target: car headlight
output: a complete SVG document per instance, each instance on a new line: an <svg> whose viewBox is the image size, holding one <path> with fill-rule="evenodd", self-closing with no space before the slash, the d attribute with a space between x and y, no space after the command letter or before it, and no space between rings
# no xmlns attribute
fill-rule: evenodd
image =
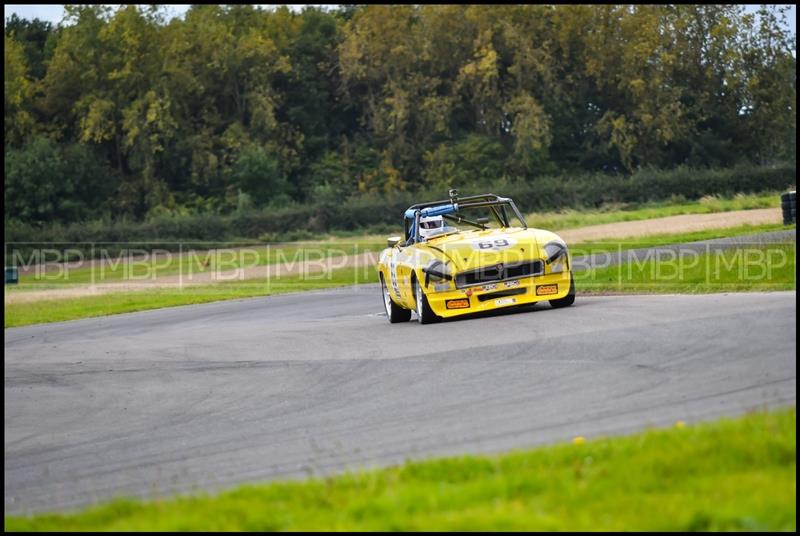
<svg viewBox="0 0 800 536"><path fill-rule="evenodd" d="M568 256L566 243L557 239L546 244L544 247L545 252L547 256L545 263L549 268L551 273L559 273L564 271L568 268L567 263Z"/></svg>

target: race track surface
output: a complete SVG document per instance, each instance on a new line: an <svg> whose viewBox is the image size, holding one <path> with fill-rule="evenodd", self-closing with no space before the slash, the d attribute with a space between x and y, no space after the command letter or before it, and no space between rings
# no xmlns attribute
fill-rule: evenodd
<svg viewBox="0 0 800 536"><path fill-rule="evenodd" d="M414 322L390 326L383 315L379 287L368 285L337 290L222 302L5 330L5 511L9 513L66 510L119 496L153 497L203 490L216 491L244 482L325 474L431 456L496 452L567 440L578 435L595 437L751 411L796 403L796 293L579 297L573 307L555 310L544 303L522 311L422 326Z"/></svg>

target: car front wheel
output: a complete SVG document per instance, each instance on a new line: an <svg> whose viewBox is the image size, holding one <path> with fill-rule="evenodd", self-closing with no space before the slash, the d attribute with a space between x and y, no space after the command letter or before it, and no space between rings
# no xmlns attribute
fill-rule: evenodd
<svg viewBox="0 0 800 536"><path fill-rule="evenodd" d="M380 279L384 305L386 313L390 323L397 323L410 321L411 316L411 310L405 309L395 304L390 295L382 274Z"/></svg>
<svg viewBox="0 0 800 536"><path fill-rule="evenodd" d="M570 306L574 303L576 294L574 280L572 274L570 274L570 289L567 295L563 298L555 300L550 300L550 303L553 308L558 308Z"/></svg>
<svg viewBox="0 0 800 536"><path fill-rule="evenodd" d="M435 322L438 318L429 305L427 298L418 280L414 277L413 284L416 304L416 308L419 324L427 324Z"/></svg>

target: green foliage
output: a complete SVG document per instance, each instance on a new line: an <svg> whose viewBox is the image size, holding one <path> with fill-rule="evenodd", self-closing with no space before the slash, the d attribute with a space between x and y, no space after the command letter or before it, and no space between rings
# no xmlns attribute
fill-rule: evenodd
<svg viewBox="0 0 800 536"><path fill-rule="evenodd" d="M52 54L52 44L49 40L54 36L54 29L51 23L37 18L31 21L17 17L17 13L12 13L11 17L5 21L5 35L11 37L23 46L27 64L32 78L39 80L43 78L47 68L46 64Z"/></svg>
<svg viewBox="0 0 800 536"><path fill-rule="evenodd" d="M301 11L245 5L193 5L182 19L169 20L158 6L66 5L67 24L55 26L11 16L5 28L5 153L23 150L43 135L64 149L80 143L114 174L114 188L103 191L103 201L80 198L96 191L92 185L72 185L84 209L60 211L34 206L6 205L6 212L28 224L53 216L72 222L105 217L143 221L159 215L207 212L224 215L294 202L328 206L352 196L402 196L455 186L482 190L497 184L543 185L544 193L561 188L549 177L615 173L632 179L629 196L648 197L639 187L695 195L690 178L680 178L681 184L657 185L660 170L734 167L753 163L767 167L794 166L796 158L796 63L793 37L785 28L785 7L762 7L755 16L736 5L564 5L462 6L434 5L306 7ZM593 182L579 200L590 206L607 201L606 188ZM619 193L625 184L611 179L610 190ZM312 227L319 228L330 218L322 214ZM720 192L737 186L725 183Z"/></svg>
<svg viewBox="0 0 800 536"><path fill-rule="evenodd" d="M61 202L64 197L70 196L74 185L64 177L64 163L57 146L45 138L37 138L24 150L11 150L6 153L4 169L5 175L5 210L10 218L34 222L62 219L66 212Z"/></svg>
<svg viewBox="0 0 800 536"><path fill-rule="evenodd" d="M466 137L463 141L449 144L440 144L431 152L425 155L425 169L423 173L426 180L426 185L429 189L444 192L453 187L468 188L479 188L483 185L496 183L506 175L504 168L507 156L504 148L501 143L486 136L474 134Z"/></svg>
<svg viewBox="0 0 800 536"><path fill-rule="evenodd" d="M265 205L270 204L276 206L284 204L288 201L289 184L282 170L278 159L260 147L251 146L243 150L232 173L233 184L239 187L244 192L251 196L258 205Z"/></svg>
<svg viewBox="0 0 800 536"><path fill-rule="evenodd" d="M302 481L247 485L214 495L185 496L149 502L123 499L73 513L5 517L5 528L10 531L163 531L186 530L238 531L608 531L795 531L796 525L796 408L752 413L741 417L666 429L653 429L626 437L596 438L579 445L563 444L495 456L466 456L407 462L401 466Z"/></svg>
<svg viewBox="0 0 800 536"><path fill-rule="evenodd" d="M102 205L115 189L115 179L111 171L85 146L73 145L62 147L46 138L38 137L23 149L7 151L5 161L5 207L7 219L31 222L65 222L82 220L91 214L102 214Z"/></svg>
<svg viewBox="0 0 800 536"><path fill-rule="evenodd" d="M273 236L301 230L317 233L332 231L363 231L367 229L396 229L402 225L402 213L409 206L422 200L443 199L447 191L441 188L415 193L403 192L388 196L374 194L345 198L330 187L318 187L314 203L277 206L264 210L244 210L225 215L211 213L155 215L144 222L127 221L44 225L40 227L6 222L5 241L24 242L59 241L73 243L147 241L158 240L228 240L255 239L267 233ZM570 176L549 176L537 178L533 183L521 181L499 181L461 190L462 196L488 191L512 197L524 213L562 209L596 208L603 205L644 203L649 201L694 200L719 194L732 195L739 192L779 192L795 184L795 167L767 168L744 166L725 170L707 170L682 168L672 171L643 170L632 176L591 174ZM260 149L255 151L256 162L271 162Z"/></svg>
<svg viewBox="0 0 800 536"><path fill-rule="evenodd" d="M315 179L309 200L318 204L330 205L334 204L345 198L352 189L351 167L349 162L342 158L337 152L327 151L318 162L311 165L311 172Z"/></svg>
<svg viewBox="0 0 800 536"><path fill-rule="evenodd" d="M28 110L32 89L30 78L28 72L28 66L22 45L12 38L6 35L4 39L4 126L5 144L6 148L20 145L30 132L32 121L31 115Z"/></svg>

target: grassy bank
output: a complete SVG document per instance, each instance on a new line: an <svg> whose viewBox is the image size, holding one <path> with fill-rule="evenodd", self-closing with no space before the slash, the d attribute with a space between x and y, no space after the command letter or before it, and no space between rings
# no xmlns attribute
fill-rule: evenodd
<svg viewBox="0 0 800 536"><path fill-rule="evenodd" d="M6 531L164 531L187 530L211 531L334 530L472 530L621 531L796 530L796 412L795 408L712 422L644 432L626 437L599 439L495 456L470 456L409 463L404 466L315 480L246 486L215 496L201 495L146 503L122 500L73 514L5 518Z"/></svg>
<svg viewBox="0 0 800 536"><path fill-rule="evenodd" d="M698 293L760 291L783 291L796 289L796 244L772 244L717 251L706 254L663 255L659 258L652 257L646 260L575 272L576 287L580 293L603 293L614 292L637 293Z"/></svg>

